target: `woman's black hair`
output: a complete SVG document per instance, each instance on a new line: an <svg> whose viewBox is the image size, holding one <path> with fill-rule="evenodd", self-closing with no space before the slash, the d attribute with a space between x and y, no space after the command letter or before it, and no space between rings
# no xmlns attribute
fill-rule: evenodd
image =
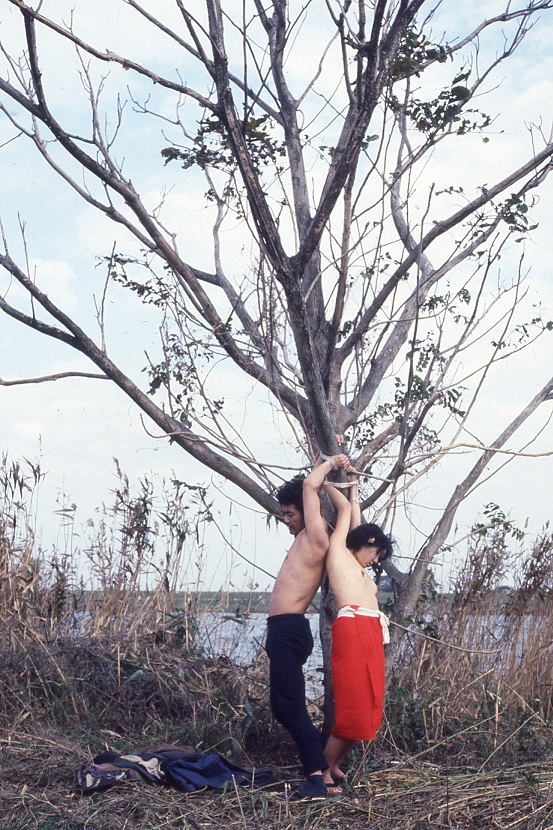
<svg viewBox="0 0 553 830"><path fill-rule="evenodd" d="M393 552L393 541L391 537L385 534L379 526L371 523L360 525L349 532L346 538L346 546L354 553L358 552L361 548L369 546L376 546L379 550L379 557L378 564L391 557Z"/></svg>
<svg viewBox="0 0 553 830"><path fill-rule="evenodd" d="M303 517L303 486L304 476L296 476L291 480L283 484L277 491L276 496L281 506L292 505L298 509Z"/></svg>

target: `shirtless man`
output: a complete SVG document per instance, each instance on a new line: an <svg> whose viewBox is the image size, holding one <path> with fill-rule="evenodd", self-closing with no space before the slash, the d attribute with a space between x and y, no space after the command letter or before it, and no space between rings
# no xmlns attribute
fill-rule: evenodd
<svg viewBox="0 0 553 830"><path fill-rule="evenodd" d="M312 471L304 480L297 478L283 485L276 494L283 510L283 520L295 538L278 573L270 600L266 649L270 662L270 698L273 715L289 732L297 745L306 781L290 795L295 800L324 798L328 794L322 771L328 766L323 751L324 739L312 722L307 711L303 667L313 648L313 640L308 619L305 614L321 583L329 542L326 523L320 512L319 490L326 476L333 470L346 468L349 463L346 455L340 454L327 459L321 457Z"/></svg>
<svg viewBox="0 0 553 830"><path fill-rule="evenodd" d="M350 748L359 740L373 740L381 726L385 685L384 643L388 641L387 618L379 611L376 597L377 587L367 570L392 555L392 540L376 524L363 524L357 494L356 476L348 471L348 478L351 483L350 500L336 488L327 485L326 490L337 512L335 528L331 535L326 562L327 576L338 607L338 615L332 627L331 663L335 701L335 725L326 745L325 754L328 769L324 770L324 779L329 787L339 785L344 775L340 766Z"/></svg>

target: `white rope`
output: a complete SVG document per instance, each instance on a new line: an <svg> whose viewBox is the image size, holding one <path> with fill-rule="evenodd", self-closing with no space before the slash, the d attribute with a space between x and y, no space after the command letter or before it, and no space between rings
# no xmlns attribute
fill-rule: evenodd
<svg viewBox="0 0 553 830"><path fill-rule="evenodd" d="M336 482L327 480L323 480L323 485L330 486L334 487L338 489L346 489L358 483L356 482Z"/></svg>
<svg viewBox="0 0 553 830"><path fill-rule="evenodd" d="M334 472L338 470L338 466L336 462L333 457L328 456L321 453L320 457L323 461L327 461L331 466Z"/></svg>

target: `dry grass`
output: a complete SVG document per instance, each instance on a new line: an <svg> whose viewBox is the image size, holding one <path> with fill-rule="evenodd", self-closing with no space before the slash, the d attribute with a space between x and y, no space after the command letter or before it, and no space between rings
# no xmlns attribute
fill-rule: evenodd
<svg viewBox="0 0 553 830"><path fill-rule="evenodd" d="M538 757L544 746L550 744L553 697L553 536L546 530L529 551L517 551L515 566L515 589L507 592L497 590L507 567L504 536L478 540L469 548L467 560L449 596L434 596L421 605L418 619L407 621L409 630L404 634L400 652L392 671L387 700L388 737L401 751L441 746L448 739L451 753L463 763L472 757L494 764L514 764ZM453 739L454 735L463 735L463 740Z"/></svg>
<svg viewBox="0 0 553 830"><path fill-rule="evenodd" d="M444 828L519 830L553 830L553 584L553 539L546 532L531 550L517 554L517 590L509 597L496 591L506 566L508 523L495 527L491 537L484 532L472 547L449 600L434 596L421 606L417 619L403 621L407 628L390 679L383 725L376 744L351 754L348 792L341 798L308 805L292 804L267 791L200 792L188 796L168 788L129 784L83 798L75 789L76 770L104 748L124 753L143 745L166 741L226 753L243 766L271 766L282 781L293 783L298 758L290 739L270 718L265 657L261 650L246 666L199 649L198 597L186 592L179 608L187 543L195 553L200 538L198 521L191 521L185 489L178 487L161 512L154 510L151 488L145 482L134 497L122 473L114 507L97 519L87 551L92 592L76 579L69 521L68 550L47 556L36 545L32 528L32 504L40 470L31 467L31 474L5 460L0 468L0 830L96 830L241 828L245 830L299 830L303 828L374 830L426 830ZM163 566L154 548L167 531ZM203 493L199 495L199 516L208 510Z"/></svg>
<svg viewBox="0 0 553 830"><path fill-rule="evenodd" d="M86 797L78 794L74 787L75 770L82 761L85 748L75 739L56 740L52 734L34 735L15 732L1 741L2 774L0 778L0 813L2 830L129 830L133 828L156 830L241 828L245 830L299 830L304 828L372 830L428 830L436 828L460 828L474 830L547 830L553 826L553 761L484 773L449 770L419 761L392 764L368 776L362 773L355 777L344 796L310 804L295 804L280 798L277 792L244 790L212 791L184 794L172 789L132 783ZM291 771L282 769L282 775L289 779Z"/></svg>
<svg viewBox="0 0 553 830"><path fill-rule="evenodd" d="M271 766L279 780L293 785L298 776L296 751L279 726L271 724L266 696L266 667L260 662L241 668L224 661L210 660L149 642L130 646L125 654L115 643L91 640L86 643L59 642L39 659L38 646L33 653L34 670L21 664L21 653L14 653L9 665L7 650L0 657L4 665L1 702L0 775L0 827L4 830L96 830L242 828L246 830L298 830L302 828L373 830L428 830L435 828L549 830L553 827L553 756L550 729L545 722L528 729L521 744L521 730L513 729L509 712L494 720L476 720L440 740L421 741L420 751L400 749L401 723L394 722L390 711L376 746L361 748L351 759L345 796L309 805L294 804L279 798L279 791L208 791L190 794L142 783L128 783L84 798L74 788L77 768L105 748L123 754L143 745L165 741L225 752L244 766ZM371 772L376 757L384 766ZM515 755L516 765L507 763Z"/></svg>
<svg viewBox="0 0 553 830"><path fill-rule="evenodd" d="M160 733L169 728L177 729L177 742L210 748L216 745L226 750L241 751L246 740L267 732L268 710L267 673L262 660L248 667L234 666L225 658L207 658L183 651L179 644L155 646L147 637L144 642L126 646L122 641L88 638L81 640L57 640L47 646L36 642L22 643L18 647L0 645L1 676L0 681L0 728L9 733L21 724L33 731L37 726L71 734L77 731L96 733L99 727L117 734L135 736L133 744L143 735Z"/></svg>

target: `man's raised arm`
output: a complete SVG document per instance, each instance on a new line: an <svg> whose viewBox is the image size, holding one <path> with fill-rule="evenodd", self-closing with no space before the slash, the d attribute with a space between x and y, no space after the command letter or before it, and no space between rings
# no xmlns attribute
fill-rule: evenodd
<svg viewBox="0 0 553 830"><path fill-rule="evenodd" d="M327 457L320 457L309 475L303 481L303 508L305 529L314 557L323 557L328 549L328 536L326 523L321 514L320 505L319 491L325 479L331 471L346 468L349 463L348 457L342 454Z"/></svg>

